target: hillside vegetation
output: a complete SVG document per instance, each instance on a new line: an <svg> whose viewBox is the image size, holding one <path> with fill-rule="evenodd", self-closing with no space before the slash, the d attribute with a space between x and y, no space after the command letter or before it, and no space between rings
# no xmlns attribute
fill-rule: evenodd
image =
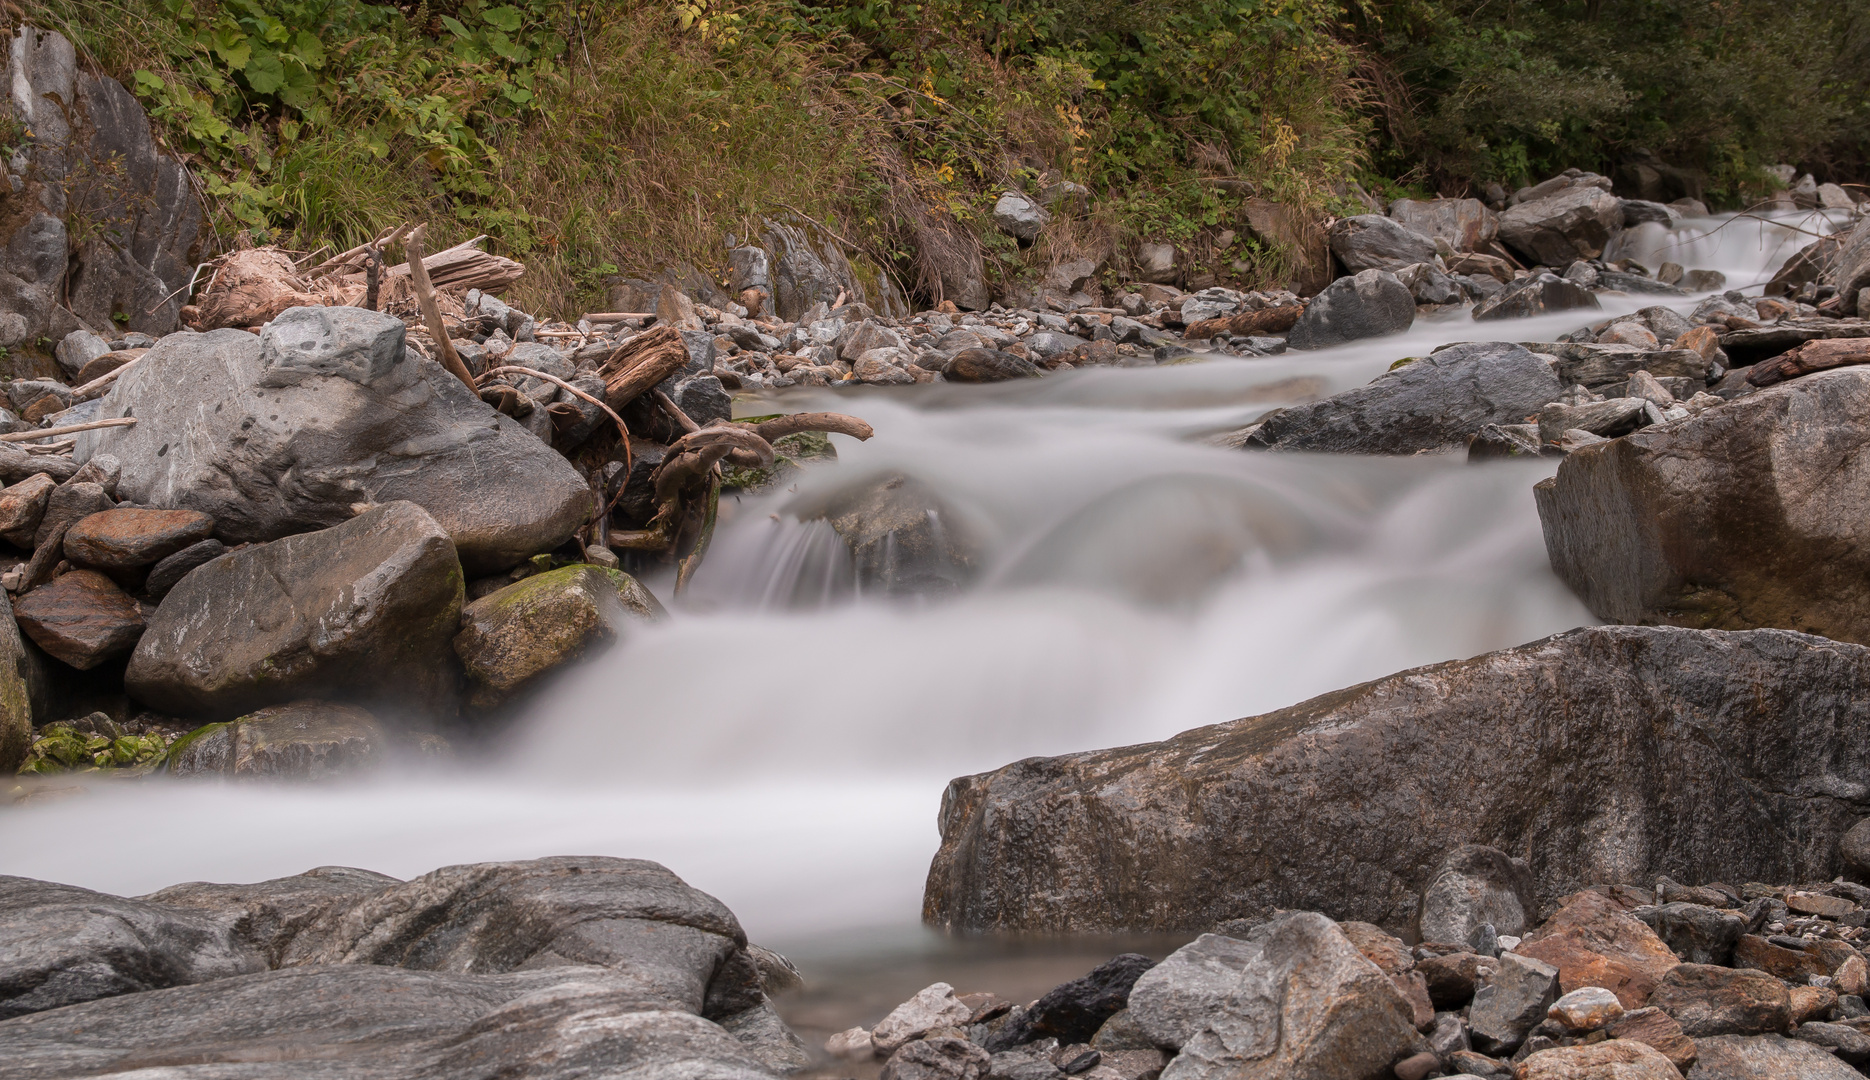
<svg viewBox="0 0 1870 1080"><path fill-rule="evenodd" d="M1291 267L1290 253L1247 227L1248 200L1268 199L1313 215L1352 211L1351 181L1383 195L1465 192L1491 180L1511 187L1568 165L1605 170L1639 146L1708 173L1711 197L1733 206L1768 189L1762 166L1785 159L1839 180L1856 180L1866 144L1863 2L1632 0L1550 4L1431 0L1340 5L1329 0L830 0L680 0L661 2L431 0L397 5L358 0L30 0L12 13L79 41L87 62L120 79L147 105L168 145L197 164L218 227L306 249L348 246L412 215L431 220L441 241L483 233L531 269L510 297L529 309L564 314L603 304L607 279L689 265L718 274L726 234L753 235L770 215L812 220L927 300L934 248L978 246L993 281L1029 279L1060 259L1091 256L1121 278L1137 239L1172 241L1184 251L1192 280L1275 281ZM1090 205L1024 251L991 226L998 193L1061 179L1087 186Z"/></svg>

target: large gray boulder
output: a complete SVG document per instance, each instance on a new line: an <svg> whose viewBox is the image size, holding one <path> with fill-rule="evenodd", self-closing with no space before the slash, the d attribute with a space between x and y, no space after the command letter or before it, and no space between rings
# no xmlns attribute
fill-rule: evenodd
<svg viewBox="0 0 1870 1080"><path fill-rule="evenodd" d="M1300 912L1284 918L1267 937L1262 952L1243 969L1233 993L1210 1014L1161 1075L1163 1080L1335 1080L1382 1075L1390 1064L1428 1046L1412 1027L1412 1007L1386 975L1351 944L1330 919L1313 912Z"/></svg>
<svg viewBox="0 0 1870 1080"><path fill-rule="evenodd" d="M0 246L0 347L17 350L44 337L56 343L80 328L108 335L115 326L160 335L178 327L182 290L205 251L204 217L183 164L158 148L143 110L119 82L84 71L70 42L61 35L24 26L6 44L3 75L10 92L3 107L30 137L22 140L6 166L18 189L4 188L8 211ZM67 227L82 218L83 229Z"/></svg>
<svg viewBox="0 0 1870 1080"><path fill-rule="evenodd" d="M1179 949L1138 978L1128 997L1128 1016L1131 1023L1157 1046L1176 1051L1206 1028L1210 1017L1218 1015L1239 984L1244 971L1263 953L1263 943L1208 933Z"/></svg>
<svg viewBox="0 0 1870 1080"><path fill-rule="evenodd" d="M172 714L223 720L258 708L302 699L375 700L430 714L447 712L456 697L450 641L457 631L464 595L464 576L448 536L426 512L409 502L378 506L341 525L229 553L194 570L166 594L132 655L124 686L138 701Z"/></svg>
<svg viewBox="0 0 1870 1080"><path fill-rule="evenodd" d="M1418 263L1435 261L1437 249L1433 239L1390 218L1375 214L1365 214L1339 220L1328 230L1328 242L1332 252L1349 273L1354 275L1369 269L1394 270Z"/></svg>
<svg viewBox="0 0 1870 1080"><path fill-rule="evenodd" d="M360 308L290 308L257 336L234 329L166 337L122 376L102 402L101 418L135 416L137 425L81 433L73 453L79 462L110 453L122 463L118 498L148 506L198 510L212 516L224 541L266 541L346 521L357 505L410 500L429 512L447 531L470 575L494 572L561 544L590 516L590 489L567 461L516 422L494 411L438 365L405 350L403 323L391 316Z"/></svg>
<svg viewBox="0 0 1870 1080"><path fill-rule="evenodd" d="M1527 317L1569 310L1597 310L1602 306L1596 295L1587 289L1569 280L1548 272L1542 272L1515 281L1495 295L1476 305L1471 316L1477 321Z"/></svg>
<svg viewBox="0 0 1870 1080"><path fill-rule="evenodd" d="M1266 418L1246 441L1248 446L1272 449L1377 454L1407 454L1460 447L1486 424L1520 423L1563 392L1548 362L1514 343L1494 342L1452 346L1388 371L1369 384L1319 401L1285 408Z"/></svg>
<svg viewBox="0 0 1870 1080"><path fill-rule="evenodd" d="M189 884L130 900L22 879L0 879L0 948L11 1019L0 1021L0 1052L10 1076L49 1077L129 1070L157 1059L201 1076L429 1078L493 1075L569 1078L599 1075L684 1076L752 1080L804 1065L803 1048L772 1012L743 933L728 909L654 863L598 857L451 866L408 882L336 867L254 885ZM290 1054L252 1055L255 1046L295 1048Z"/></svg>
<svg viewBox="0 0 1870 1080"><path fill-rule="evenodd" d="M950 783L940 819L942 842L928 877L923 917L939 927L1086 932L1197 929L1279 908L1308 909L1397 929L1407 927L1419 893L1451 847L1485 843L1527 859L1541 904L1604 882L1819 880L1837 872L1837 839L1870 808L1870 760L1857 751L1857 732L1870 718L1870 649L1778 630L1732 633L1656 627L1578 629L1528 645L1394 675L1261 716L1192 730L1165 742L1026 761Z"/></svg>
<svg viewBox="0 0 1870 1080"><path fill-rule="evenodd" d="M1388 216L1406 228L1434 240L1444 240L1456 251L1480 251L1496 237L1498 230L1498 217L1478 199L1437 199L1432 200L1398 199L1391 203Z"/></svg>
<svg viewBox="0 0 1870 1080"><path fill-rule="evenodd" d="M1497 935L1523 936L1536 922L1538 907L1530 866L1493 847L1469 844L1450 852L1424 889L1416 918L1420 940L1468 945L1483 925L1491 925Z"/></svg>
<svg viewBox="0 0 1870 1080"><path fill-rule="evenodd" d="M1350 276L1338 279L1312 299L1288 335L1288 345L1295 349L1321 349L1357 340L1402 332L1412 325L1415 314L1415 301L1410 289L1393 274L1380 269L1368 269Z"/></svg>
<svg viewBox="0 0 1870 1080"><path fill-rule="evenodd" d="M1605 189L1590 185L1575 185L1551 195L1517 203L1499 216L1498 230L1500 240L1538 265L1564 267L1576 260L1602 257L1608 242L1624 227L1621 201Z"/></svg>
<svg viewBox="0 0 1870 1080"><path fill-rule="evenodd" d="M1860 290L1870 286L1870 217L1859 220L1844 239L1841 247L1828 259L1821 258L1813 260L1822 264L1820 281L1837 286L1841 305L1840 314L1861 316L1865 314L1858 304ZM1825 251L1819 245L1828 243L1821 240L1809 249L1816 251Z"/></svg>
<svg viewBox="0 0 1870 1080"><path fill-rule="evenodd" d="M1564 460L1555 476L1534 488L1553 569L1599 617L1617 622L1724 628L1779 627L1870 644L1870 502L1864 479L1870 476L1870 369L1856 367L1817 373L1767 388L1689 418L1581 449Z"/></svg>

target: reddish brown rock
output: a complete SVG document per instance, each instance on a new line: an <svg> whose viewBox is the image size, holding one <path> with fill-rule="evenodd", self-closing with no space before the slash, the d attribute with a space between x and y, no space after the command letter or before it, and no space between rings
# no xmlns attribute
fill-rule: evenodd
<svg viewBox="0 0 1870 1080"><path fill-rule="evenodd" d="M121 507L92 514L76 522L64 537L64 553L73 563L104 569L131 569L152 565L181 550L211 537L215 523L209 515L195 511Z"/></svg>
<svg viewBox="0 0 1870 1080"><path fill-rule="evenodd" d="M1680 1075L1675 1065L1664 1055L1640 1041L1615 1039L1593 1044L1549 1049L1533 1053L1514 1069L1515 1080L1678 1080Z"/></svg>
<svg viewBox="0 0 1870 1080"><path fill-rule="evenodd" d="M1497 963L1494 959L1477 954L1464 952L1424 959L1418 962L1415 970L1424 976L1430 998L1438 1009L1455 1009L1464 1006L1472 999L1483 972L1491 970Z"/></svg>
<svg viewBox="0 0 1870 1080"><path fill-rule="evenodd" d="M1760 971L1732 969L1710 965L1681 964L1663 976L1650 996L1651 1002L1678 1022L1685 1034L1694 1039L1723 1035L1748 1035L1784 1031L1791 1023L1791 1004L1787 986L1777 978Z"/></svg>
<svg viewBox="0 0 1870 1080"><path fill-rule="evenodd" d="M1515 951L1558 967L1561 987L1565 993L1587 986L1601 987L1614 993L1625 1009L1637 1009L1645 1005L1658 980L1680 960L1647 925L1629 916L1621 904L1595 891L1584 891L1566 899L1560 910L1532 933Z"/></svg>
<svg viewBox="0 0 1870 1080"><path fill-rule="evenodd" d="M1407 946L1398 938L1370 923L1355 921L1345 921L1338 924L1339 929L1355 948L1387 975L1396 976L1408 972L1414 965L1414 960Z"/></svg>
<svg viewBox="0 0 1870 1080"><path fill-rule="evenodd" d="M1797 914L1814 915L1835 920L1856 910L1857 905L1844 898L1819 894L1793 893L1785 899L1788 909Z"/></svg>
<svg viewBox="0 0 1870 1080"><path fill-rule="evenodd" d="M1777 944L1755 935L1744 935L1736 945L1733 962L1733 967L1763 971L1787 982L1803 984L1813 975L1830 975L1830 969L1822 956L1814 949L1796 949Z"/></svg>
<svg viewBox="0 0 1870 1080"><path fill-rule="evenodd" d="M1646 1007L1626 1013L1609 1023L1607 1031L1611 1038L1641 1042L1660 1052L1685 1074L1696 1060L1695 1042L1687 1036L1678 1022L1660 1008Z"/></svg>
<svg viewBox="0 0 1870 1080"><path fill-rule="evenodd" d="M1837 1005L1838 992L1830 987L1808 986L1793 986L1788 989L1791 1016L1795 1024L1824 1020L1832 1015Z"/></svg>
<svg viewBox="0 0 1870 1080"><path fill-rule="evenodd" d="M140 357L148 351L146 348L134 348L109 352L96 357L86 363L74 378L75 384L80 387L124 366Z"/></svg>
<svg viewBox="0 0 1870 1080"><path fill-rule="evenodd" d="M32 640L52 656L80 670L88 670L112 656L132 650L144 632L145 623L139 606L107 577L94 571L80 570L62 576L18 599L14 610L19 625Z"/></svg>
<svg viewBox="0 0 1870 1080"><path fill-rule="evenodd" d="M58 484L42 472L29 477L0 491L0 538L19 547L31 549L50 495Z"/></svg>

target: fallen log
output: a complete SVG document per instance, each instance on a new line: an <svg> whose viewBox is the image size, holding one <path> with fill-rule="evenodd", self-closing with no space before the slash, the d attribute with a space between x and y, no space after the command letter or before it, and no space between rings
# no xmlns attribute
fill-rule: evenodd
<svg viewBox="0 0 1870 1080"><path fill-rule="evenodd" d="M676 330L666 327L660 327L625 341L598 367L597 375L606 382L606 398L612 407L620 409L682 368L690 359L686 344Z"/></svg>
<svg viewBox="0 0 1870 1080"><path fill-rule="evenodd" d="M1223 335L1240 336L1265 333L1280 333L1289 331L1296 323L1304 311L1303 305L1286 305L1202 320L1188 326L1184 332L1184 338L1202 340Z"/></svg>
<svg viewBox="0 0 1870 1080"><path fill-rule="evenodd" d="M1854 338L1812 340L1778 356L1756 363L1746 377L1747 382L1759 388L1816 372L1839 367L1870 363L1870 339Z"/></svg>
<svg viewBox="0 0 1870 1080"><path fill-rule="evenodd" d="M424 226L417 226L408 236L405 242L409 268L419 305L430 336L437 344L442 365L472 392L478 395L476 383L455 349L448 335L423 258L422 245Z"/></svg>

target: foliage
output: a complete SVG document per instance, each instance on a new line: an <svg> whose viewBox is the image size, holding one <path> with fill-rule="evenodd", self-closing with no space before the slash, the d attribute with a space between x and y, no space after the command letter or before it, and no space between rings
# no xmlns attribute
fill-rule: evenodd
<svg viewBox="0 0 1870 1080"><path fill-rule="evenodd" d="M79 731L66 721L48 724L31 745L25 762L18 771L22 774L128 768L152 763L161 759L168 749L168 742L161 734L109 736Z"/></svg>

